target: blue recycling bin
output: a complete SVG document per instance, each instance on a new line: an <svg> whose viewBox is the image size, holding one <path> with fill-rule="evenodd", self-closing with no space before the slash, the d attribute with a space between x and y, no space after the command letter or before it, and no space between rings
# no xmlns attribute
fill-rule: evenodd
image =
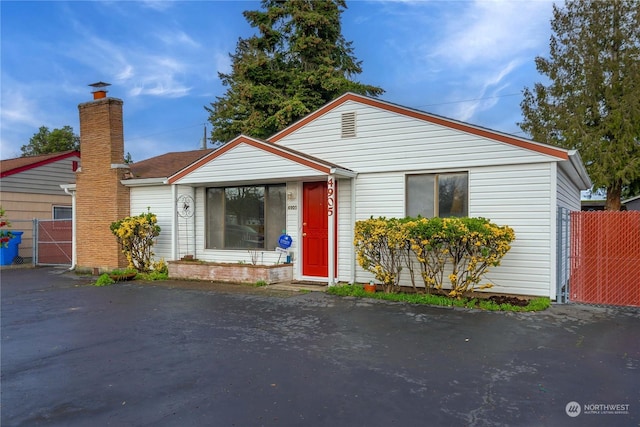
<svg viewBox="0 0 640 427"><path fill-rule="evenodd" d="M19 250L19 244L21 243L22 231L12 231L13 236L8 242L6 247L0 247L0 265L2 266L11 265L16 257L18 256Z"/></svg>

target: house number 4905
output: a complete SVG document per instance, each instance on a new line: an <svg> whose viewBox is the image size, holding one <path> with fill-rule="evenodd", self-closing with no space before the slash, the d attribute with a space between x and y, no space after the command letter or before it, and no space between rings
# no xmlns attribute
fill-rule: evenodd
<svg viewBox="0 0 640 427"><path fill-rule="evenodd" d="M327 202L328 216L332 216L334 213L334 183L333 178L329 178L327 184Z"/></svg>

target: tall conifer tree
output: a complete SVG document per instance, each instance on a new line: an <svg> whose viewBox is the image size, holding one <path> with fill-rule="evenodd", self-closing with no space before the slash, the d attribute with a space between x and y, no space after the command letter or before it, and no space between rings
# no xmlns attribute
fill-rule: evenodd
<svg viewBox="0 0 640 427"><path fill-rule="evenodd" d="M567 0L563 8L554 4L549 58L536 57L536 69L549 80L549 84L536 83L533 89L525 88L521 106L524 119L520 127L538 141L579 150L595 186L607 188L606 210L619 210L622 189L640 179L640 2L636 0Z"/></svg>
<svg viewBox="0 0 640 427"><path fill-rule="evenodd" d="M258 30L258 34L238 41L235 53L230 55L232 62L232 71L228 74L219 73L222 82L228 88L224 96L205 107L210 114L209 120L213 126L211 136L213 141L226 142L241 133L260 138L267 138L347 91L373 96L383 93L381 88L356 82L353 78L362 72L361 64L354 56L352 43L345 40L341 33L340 15L346 8L345 0L261 0L261 11L245 11L244 16L251 26Z"/></svg>

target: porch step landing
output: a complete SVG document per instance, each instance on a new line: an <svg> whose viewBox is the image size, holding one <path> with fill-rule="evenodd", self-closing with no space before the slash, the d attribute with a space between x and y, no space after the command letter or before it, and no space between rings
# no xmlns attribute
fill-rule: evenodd
<svg viewBox="0 0 640 427"><path fill-rule="evenodd" d="M268 285L268 288L273 289L279 290L300 291L325 292L327 288L327 284L310 282L282 282L284 283L279 283Z"/></svg>

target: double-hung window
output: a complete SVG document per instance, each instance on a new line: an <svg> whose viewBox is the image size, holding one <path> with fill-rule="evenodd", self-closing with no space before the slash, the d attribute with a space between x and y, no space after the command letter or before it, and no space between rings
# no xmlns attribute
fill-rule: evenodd
<svg viewBox="0 0 640 427"><path fill-rule="evenodd" d="M461 217L468 216L468 173L464 172L457 173L423 174L406 175L406 216L415 217L420 216L428 218L437 217Z"/></svg>
<svg viewBox="0 0 640 427"><path fill-rule="evenodd" d="M244 186L207 189L207 249L272 249L277 246L279 237L286 226L286 185L264 185L262 186Z"/></svg>

